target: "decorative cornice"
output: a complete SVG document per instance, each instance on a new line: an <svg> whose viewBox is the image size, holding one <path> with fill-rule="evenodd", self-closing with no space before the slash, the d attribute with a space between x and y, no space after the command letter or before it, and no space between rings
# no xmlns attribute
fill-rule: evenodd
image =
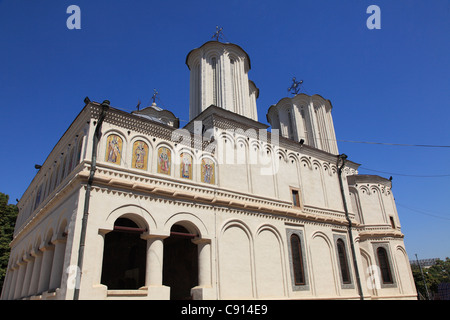
<svg viewBox="0 0 450 320"><path fill-rule="evenodd" d="M124 193L130 193L134 196L140 196L137 192L153 197L157 196L169 199L175 201L187 201L193 204L200 204L228 209L235 209L247 211L281 216L339 225L349 225L344 216L338 217L334 211L327 215L325 210L321 210L323 214L316 214L295 208L288 202L275 199L262 198L257 196L240 194L214 186L195 185L194 183L188 184L181 181L177 181L167 180L156 176L150 175L144 179L125 175L115 175L112 171L105 168L99 168L98 173L95 175L93 185L99 187L105 187L109 190L119 190ZM86 170L79 173L79 177L83 183L89 178L89 172Z"/></svg>
<svg viewBox="0 0 450 320"><path fill-rule="evenodd" d="M388 237L389 238L395 238L402 239L404 238L404 234L397 230L391 229L393 230L380 230L376 231L374 230L370 230L360 231L358 234L360 241L365 241L371 239L369 240L384 238Z"/></svg>

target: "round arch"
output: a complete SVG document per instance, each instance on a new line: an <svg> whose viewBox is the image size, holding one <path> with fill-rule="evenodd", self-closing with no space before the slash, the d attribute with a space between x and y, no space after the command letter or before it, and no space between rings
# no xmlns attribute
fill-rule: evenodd
<svg viewBox="0 0 450 320"><path fill-rule="evenodd" d="M192 213L181 212L173 215L166 220L164 224L163 230L163 234L169 235L171 229L173 225L177 224L182 226L188 230L191 234L197 234L197 238L207 239L211 239L206 226L202 220Z"/></svg>
<svg viewBox="0 0 450 320"><path fill-rule="evenodd" d="M100 229L113 230L115 221L119 218L126 218L131 220L138 225L139 228L144 228L148 230L156 230L157 228L156 222L154 218L147 210L140 206L134 205L125 205L115 209L109 214Z"/></svg>

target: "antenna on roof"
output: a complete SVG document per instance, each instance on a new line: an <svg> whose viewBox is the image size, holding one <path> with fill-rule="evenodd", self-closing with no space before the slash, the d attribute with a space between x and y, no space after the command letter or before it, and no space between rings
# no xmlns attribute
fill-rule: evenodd
<svg viewBox="0 0 450 320"><path fill-rule="evenodd" d="M216 32L213 34L212 39L214 39L216 41L220 41L221 38L223 38L223 31L222 33L223 28L218 26L216 26Z"/></svg>

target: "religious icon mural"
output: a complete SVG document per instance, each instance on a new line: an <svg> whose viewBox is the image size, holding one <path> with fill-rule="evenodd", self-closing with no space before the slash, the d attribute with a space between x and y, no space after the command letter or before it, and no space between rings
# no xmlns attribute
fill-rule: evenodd
<svg viewBox="0 0 450 320"><path fill-rule="evenodd" d="M121 161L122 144L122 140L118 135L112 134L108 136L106 152L105 161L116 164L120 165Z"/></svg>
<svg viewBox="0 0 450 320"><path fill-rule="evenodd" d="M166 147L160 147L158 150L158 168L157 172L166 174L170 175L171 159L171 150Z"/></svg>
<svg viewBox="0 0 450 320"><path fill-rule="evenodd" d="M187 153L182 153L180 156L180 175L182 178L191 179L192 179L192 156Z"/></svg>
<svg viewBox="0 0 450 320"><path fill-rule="evenodd" d="M206 159L202 159L201 168L201 180L202 182L214 184L215 182L215 166L214 162L210 159L204 158Z"/></svg>
<svg viewBox="0 0 450 320"><path fill-rule="evenodd" d="M148 156L149 152L149 148L147 144L145 142L141 141L135 141L133 145L132 164L132 168L142 169L143 170L147 170Z"/></svg>

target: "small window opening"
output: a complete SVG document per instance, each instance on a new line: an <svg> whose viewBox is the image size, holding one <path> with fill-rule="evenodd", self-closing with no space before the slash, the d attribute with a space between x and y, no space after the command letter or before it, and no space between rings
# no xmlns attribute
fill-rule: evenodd
<svg viewBox="0 0 450 320"><path fill-rule="evenodd" d="M292 202L294 207L300 207L300 201L299 194L298 190L292 189L291 188L292 198Z"/></svg>

